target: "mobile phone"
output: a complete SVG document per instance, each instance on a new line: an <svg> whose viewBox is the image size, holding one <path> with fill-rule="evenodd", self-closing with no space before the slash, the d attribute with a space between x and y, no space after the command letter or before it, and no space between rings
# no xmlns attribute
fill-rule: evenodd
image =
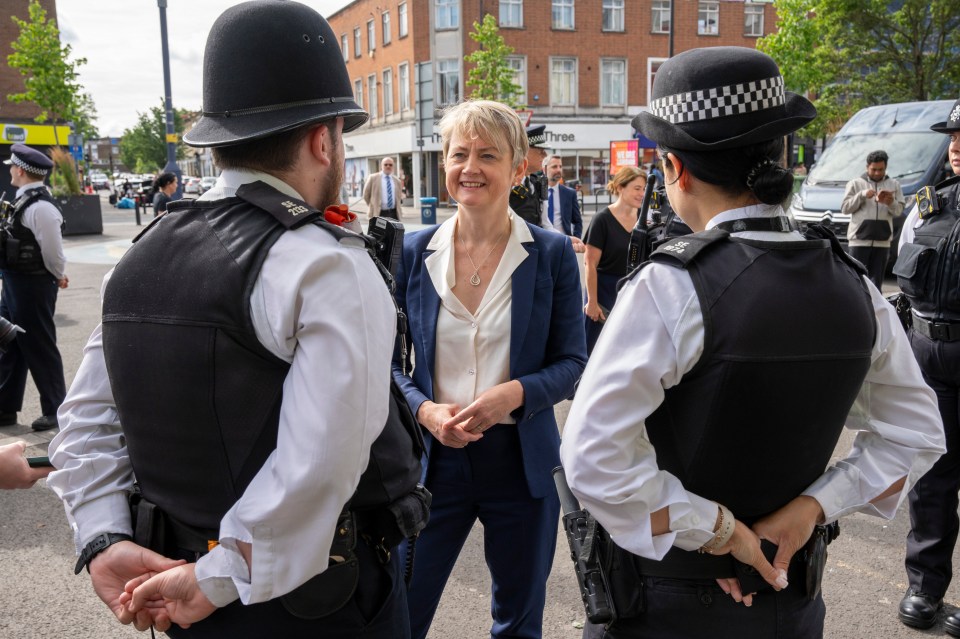
<svg viewBox="0 0 960 639"><path fill-rule="evenodd" d="M53 467L48 456L39 456L37 457L28 457L27 460L28 465L32 468L47 467Z"/></svg>

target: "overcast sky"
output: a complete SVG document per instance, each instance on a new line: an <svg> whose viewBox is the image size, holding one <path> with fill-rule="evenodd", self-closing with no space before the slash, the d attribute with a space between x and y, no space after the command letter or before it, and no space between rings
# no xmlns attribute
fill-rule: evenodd
<svg viewBox="0 0 960 639"><path fill-rule="evenodd" d="M93 98L98 112L97 126L102 136L119 136L136 123L138 114L162 103L164 91L159 11L156 0L57 0L58 21L62 41L72 46L72 59L87 58L87 63L80 67L80 81ZM202 91L201 81L203 52L207 33L215 20L228 6L239 4L239 0L168 0L166 13L171 72L172 99L175 108L200 110ZM348 4L352 0L299 0L327 17Z"/></svg>

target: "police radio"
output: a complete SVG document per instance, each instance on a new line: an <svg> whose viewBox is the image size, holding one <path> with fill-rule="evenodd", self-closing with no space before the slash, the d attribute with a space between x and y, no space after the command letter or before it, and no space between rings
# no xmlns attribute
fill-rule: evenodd
<svg viewBox="0 0 960 639"><path fill-rule="evenodd" d="M649 232L647 227L648 221L648 213L656 186L657 176L652 174L647 177L646 186L637 222L631 233L628 248L627 270L628 274L634 270L649 257L650 247L647 238Z"/></svg>

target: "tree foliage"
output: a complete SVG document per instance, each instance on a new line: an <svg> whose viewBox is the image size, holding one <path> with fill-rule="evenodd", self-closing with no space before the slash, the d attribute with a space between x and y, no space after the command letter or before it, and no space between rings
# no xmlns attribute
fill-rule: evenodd
<svg viewBox="0 0 960 639"><path fill-rule="evenodd" d="M147 113L138 113L138 121L133 127L124 130L120 145L120 158L122 163L129 167L149 168L146 172L157 172L166 165L167 159L166 124L165 109L161 98L161 105L152 107ZM174 109L174 128L178 138L182 136L184 116L188 112L178 109ZM178 143L176 158L183 159L185 154L182 144Z"/></svg>
<svg viewBox="0 0 960 639"><path fill-rule="evenodd" d="M521 87L514 82L515 73L508 64L507 57L514 52L513 48L505 44L503 37L500 35L496 20L491 14L485 14L482 23L473 22L473 31L469 33L470 38L481 46L478 50L464 57L465 61L473 65L468 74L466 85L474 88L469 97L478 99L497 100L513 108L521 107L517 100Z"/></svg>
<svg viewBox="0 0 960 639"><path fill-rule="evenodd" d="M788 88L814 96L819 115L802 133L817 137L834 132L856 111L866 106L897 102L955 98L960 90L960 65L956 62L960 47L960 0L775 0L778 16L777 31L761 39L757 47L772 56L779 64Z"/></svg>
<svg viewBox="0 0 960 639"><path fill-rule="evenodd" d="M78 81L78 67L86 63L84 58L70 60L71 46L61 44L59 31L55 20L48 20L46 12L36 0L32 0L28 7L29 21L11 16L19 29L19 35L11 44L13 52L6 58L10 67L19 71L24 78L25 92L8 95L7 99L15 103L32 102L42 110L35 120L40 123L50 120L55 124L82 119L90 131L96 114L92 100L88 94L82 93L82 88ZM55 139L59 147L60 141L55 129Z"/></svg>

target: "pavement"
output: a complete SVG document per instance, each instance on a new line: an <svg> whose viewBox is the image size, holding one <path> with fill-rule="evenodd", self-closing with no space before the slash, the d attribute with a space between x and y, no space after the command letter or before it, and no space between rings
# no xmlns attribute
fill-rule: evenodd
<svg viewBox="0 0 960 639"><path fill-rule="evenodd" d="M143 637L134 629L119 625L93 592L86 574L73 576L75 557L72 535L58 498L41 483L26 491L0 491L0 621L0 639L42 639L65 636L104 639ZM826 639L853 639L863 637L915 639L921 636L945 636L941 625L922 632L903 627L896 619L896 607L906 587L903 565L904 541L909 523L905 506L891 522L859 514L844 519L840 538L831 546L823 588L827 604ZM70 287L60 292L56 316L58 339L68 384L76 374L88 336L99 321L99 290L104 275L129 247L131 239L143 228L135 226L133 212L114 209L104 199L104 235L65 237ZM489 636L491 583L483 557L483 528L477 523L467 541L446 588L429 639L469 639ZM543 633L544 639L579 639L584 615L564 536L561 531L549 581ZM18 426L0 427L0 445L21 439L30 444L27 455L43 455L55 431L33 433L28 424L40 414L36 389L30 379ZM835 458L846 455L853 437L845 432L835 452ZM960 588L952 586L947 594L948 610L960 603ZM570 402L561 402L555 410L562 431ZM411 214L403 220L408 229L421 228L419 217ZM453 208L440 208L439 222L453 214ZM954 565L960 565L960 554L954 553Z"/></svg>

